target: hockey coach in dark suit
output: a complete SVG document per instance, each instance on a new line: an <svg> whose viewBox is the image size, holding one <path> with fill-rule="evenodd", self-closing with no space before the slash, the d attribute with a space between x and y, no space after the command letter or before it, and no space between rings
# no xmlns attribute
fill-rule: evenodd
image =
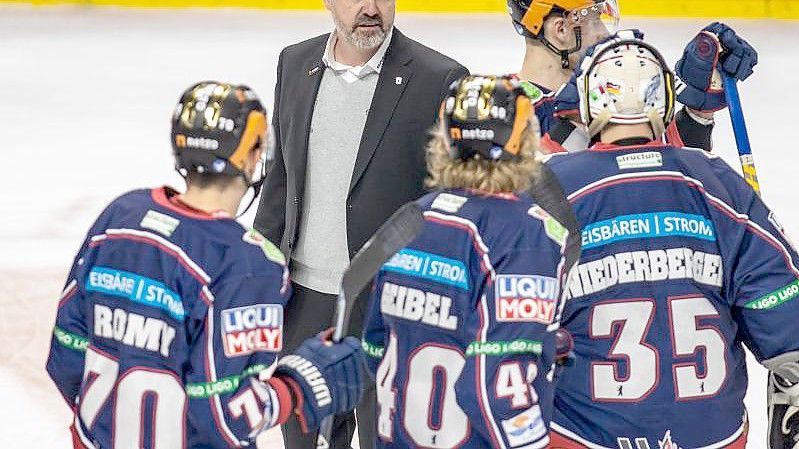
<svg viewBox="0 0 799 449"><path fill-rule="evenodd" d="M341 277L352 256L398 207L423 195L426 172L424 148L448 85L468 72L461 64L403 35L394 25L395 0L324 0L336 26L333 32L284 48L278 63L272 131L276 142L275 159L266 181L254 226L288 255L295 294L286 311L284 350L291 351L306 338L330 326ZM375 393L370 390L358 410L360 448L369 449L375 445ZM282 429L287 449L314 449L316 437L303 434L294 418ZM333 448L349 449L355 421L351 416L338 416L334 424ZM360 336L363 316L368 307L364 294L354 310L349 335Z"/></svg>

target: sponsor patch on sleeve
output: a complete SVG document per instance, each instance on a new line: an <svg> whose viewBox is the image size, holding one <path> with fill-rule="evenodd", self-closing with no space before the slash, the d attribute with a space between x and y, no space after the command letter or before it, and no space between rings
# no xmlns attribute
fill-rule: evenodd
<svg viewBox="0 0 799 449"><path fill-rule="evenodd" d="M469 200L465 197L447 193L441 193L436 197L431 206L432 208L451 213L455 213L459 211L462 206Z"/></svg>
<svg viewBox="0 0 799 449"><path fill-rule="evenodd" d="M798 297L799 295L799 280L795 280L789 284L762 297L748 303L744 307L749 309L760 310L768 310L779 306Z"/></svg>
<svg viewBox="0 0 799 449"><path fill-rule="evenodd" d="M546 235L552 240L557 243L562 247L564 246L569 234L568 230L559 222L547 212L539 206L533 206L528 211L528 215L529 215L543 222Z"/></svg>
<svg viewBox="0 0 799 449"><path fill-rule="evenodd" d="M555 315L556 303L559 293L559 286L556 278L534 275L497 275L495 283L496 318L499 322L536 322L544 324L551 324Z"/></svg>
<svg viewBox="0 0 799 449"><path fill-rule="evenodd" d="M547 435L547 430L542 417L539 405L534 406L515 416L501 422L502 426L511 448L515 448L532 443L541 439Z"/></svg>
<svg viewBox="0 0 799 449"><path fill-rule="evenodd" d="M234 357L247 355L257 352L279 352L283 346L283 337L282 333L283 321L283 307L275 304L258 304L254 305L222 310L221 315L221 330L224 350L226 357Z"/></svg>
<svg viewBox="0 0 799 449"><path fill-rule="evenodd" d="M140 227L153 230L167 237L171 236L180 223L180 220L165 214L149 209L140 223Z"/></svg>
<svg viewBox="0 0 799 449"><path fill-rule="evenodd" d="M246 242L261 248L267 258L268 259L274 262L282 265L286 265L285 255L270 241L261 234L256 229L250 229L243 235L242 239Z"/></svg>

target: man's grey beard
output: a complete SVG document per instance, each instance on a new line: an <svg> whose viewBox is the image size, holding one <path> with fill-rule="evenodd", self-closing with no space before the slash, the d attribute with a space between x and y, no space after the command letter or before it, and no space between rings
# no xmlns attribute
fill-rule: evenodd
<svg viewBox="0 0 799 449"><path fill-rule="evenodd" d="M370 33L364 33L361 29L356 27L355 30L345 27L339 20L334 17L337 34L340 37L344 39L349 43L357 48L366 50L373 49L381 45L387 37L387 30L385 29L383 24L381 24L378 30Z"/></svg>

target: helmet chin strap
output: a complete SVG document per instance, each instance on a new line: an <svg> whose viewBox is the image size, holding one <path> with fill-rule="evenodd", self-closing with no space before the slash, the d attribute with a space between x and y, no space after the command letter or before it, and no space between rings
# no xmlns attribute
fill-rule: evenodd
<svg viewBox="0 0 799 449"><path fill-rule="evenodd" d="M253 195L248 204L244 209L244 210L237 215L236 218L239 218L246 214L255 202L259 196L263 185L265 181L267 172L267 162L264 158L261 161L261 175L258 180L253 182L249 179L247 175L243 173L242 174L248 186L248 191L251 187L253 190Z"/></svg>
<svg viewBox="0 0 799 449"><path fill-rule="evenodd" d="M246 214L255 202L259 195L263 185L265 178L264 177L252 183L248 184L248 189L251 188L253 189L253 195L247 206L244 209L244 210L237 215L236 218L239 218Z"/></svg>
<svg viewBox="0 0 799 449"><path fill-rule="evenodd" d="M582 44L582 34L581 27L576 27L573 29L575 37L575 46L570 49L562 49L558 48L547 39L543 31L540 33L539 40L544 43L547 48L554 53L560 56L562 69L569 69L570 67L569 56L581 50Z"/></svg>

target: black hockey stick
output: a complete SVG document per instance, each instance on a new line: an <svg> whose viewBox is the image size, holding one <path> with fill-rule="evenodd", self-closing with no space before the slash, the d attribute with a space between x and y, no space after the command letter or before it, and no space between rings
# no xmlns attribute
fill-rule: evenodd
<svg viewBox="0 0 799 449"><path fill-rule="evenodd" d="M337 300L337 307L334 323L333 342L340 342L348 328L352 309L359 294L372 280L379 271L383 264L389 260L395 253L409 244L422 232L424 225L424 219L421 209L414 201L406 204L396 211L359 250L351 261L343 276ZM317 449L326 449L330 447L330 439L332 431L333 417L329 416L322 421L321 426L317 439Z"/></svg>

